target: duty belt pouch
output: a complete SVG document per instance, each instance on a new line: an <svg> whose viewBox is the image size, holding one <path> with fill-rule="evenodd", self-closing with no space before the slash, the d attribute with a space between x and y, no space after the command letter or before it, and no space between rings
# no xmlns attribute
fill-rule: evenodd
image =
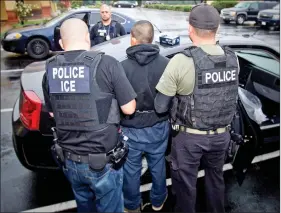
<svg viewBox="0 0 281 213"><path fill-rule="evenodd" d="M98 154L89 154L89 165L90 169L91 169L96 172L98 171L102 171L106 165L107 163L107 158L106 153L102 153Z"/></svg>
<svg viewBox="0 0 281 213"><path fill-rule="evenodd" d="M55 150L61 162L64 163L65 161L63 151L63 149L61 148L62 147L57 144L55 144Z"/></svg>

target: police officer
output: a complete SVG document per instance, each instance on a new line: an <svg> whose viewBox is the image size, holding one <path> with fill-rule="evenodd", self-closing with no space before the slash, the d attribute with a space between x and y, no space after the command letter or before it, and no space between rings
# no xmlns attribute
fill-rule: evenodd
<svg viewBox="0 0 281 213"><path fill-rule="evenodd" d="M103 4L100 9L101 21L100 21L96 24L94 26L91 30L91 46L99 44L103 42L108 41L114 38L125 35L127 33L126 32L123 26L115 20L112 20L111 15L111 9L109 5Z"/></svg>
<svg viewBox="0 0 281 213"><path fill-rule="evenodd" d="M144 20L136 22L131 31L131 46L126 50L128 59L122 62L126 74L137 95L137 104L136 111L133 115L125 117L121 122L123 134L128 137L128 142L129 148L128 159L124 165L124 187L123 187L125 207L126 211L140 211L141 195L139 190L142 164L142 155L145 154L152 177L152 183L151 198L152 208L157 211L161 210L167 197L166 180L166 175L165 154L167 146L170 126L168 120L168 113L162 114L156 114L154 107L154 99L156 95L155 87L164 71L168 62L167 58L159 54L159 47L152 43L154 36L154 30L153 25L149 22Z"/></svg>
<svg viewBox="0 0 281 213"><path fill-rule="evenodd" d="M123 212L124 206L122 189L123 183L123 169L114 162L118 161L116 153L123 150L124 144L121 143L121 149L118 145L118 132L120 115L119 110L119 104L123 113L130 115L135 111L135 99L136 95L125 74L121 64L115 59L100 52L90 51L90 39L88 29L85 23L78 19L69 19L63 23L60 30L61 35L60 46L66 51L53 57L46 62L46 71L42 83L46 106L47 110L53 114L56 124L57 136L54 147L55 155L63 169L65 175L71 183L79 212Z"/></svg>
<svg viewBox="0 0 281 213"><path fill-rule="evenodd" d="M172 142L171 153L168 158L171 168L171 174L173 191L176 195L176 211L190 212L195 212L196 190L196 185L198 170L201 159L205 170L205 182L208 212L224 212L224 189L223 166L226 152L230 142L229 126L233 118L236 108L236 100L238 92L238 74L239 68L237 58L235 54L230 48L217 45L215 37L220 21L220 16L215 8L203 3L194 7L190 13L189 18L189 36L194 45L183 52L174 56L169 63L156 87L159 92L155 100L156 111L160 113L168 110L170 102L172 99L171 116L171 121L173 129L172 134Z"/></svg>

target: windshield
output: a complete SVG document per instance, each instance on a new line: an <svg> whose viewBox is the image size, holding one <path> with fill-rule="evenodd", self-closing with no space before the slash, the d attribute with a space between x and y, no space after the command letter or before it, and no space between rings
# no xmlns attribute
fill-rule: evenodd
<svg viewBox="0 0 281 213"><path fill-rule="evenodd" d="M65 12L61 14L60 15L55 17L46 23L45 26L47 27L51 26L55 24L64 18L71 13L69 12Z"/></svg>
<svg viewBox="0 0 281 213"><path fill-rule="evenodd" d="M251 3L245 2L241 2L239 3L233 7L237 8L248 8L250 4Z"/></svg>
<svg viewBox="0 0 281 213"><path fill-rule="evenodd" d="M279 4L274 7L272 8L275 10L279 10L280 6Z"/></svg>
<svg viewBox="0 0 281 213"><path fill-rule="evenodd" d="M265 71L278 76L280 75L280 63L271 55L267 53L262 51L248 50L241 50L236 52L238 56L243 58L249 61L259 67L264 69Z"/></svg>

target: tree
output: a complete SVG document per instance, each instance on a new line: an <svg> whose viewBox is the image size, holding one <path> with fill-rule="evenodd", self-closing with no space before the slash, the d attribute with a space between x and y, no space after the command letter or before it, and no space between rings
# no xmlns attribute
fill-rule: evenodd
<svg viewBox="0 0 281 213"><path fill-rule="evenodd" d="M80 8L83 4L82 0L73 0L69 1L71 2L71 8Z"/></svg>
<svg viewBox="0 0 281 213"><path fill-rule="evenodd" d="M23 1L16 1L16 12L19 22L23 25L26 20L30 15L33 16L32 11L32 5L28 4L24 4Z"/></svg>

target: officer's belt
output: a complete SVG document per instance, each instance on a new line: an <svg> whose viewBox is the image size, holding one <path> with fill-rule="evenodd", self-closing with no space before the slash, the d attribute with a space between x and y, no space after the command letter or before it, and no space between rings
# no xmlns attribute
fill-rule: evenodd
<svg viewBox="0 0 281 213"><path fill-rule="evenodd" d="M68 159L76 162L88 164L89 162L89 157L88 153L87 155L78 155L70 152L64 151L63 152L65 159ZM110 162L111 158L111 155L106 155L106 161L109 162ZM94 155L96 154L91 154Z"/></svg>
<svg viewBox="0 0 281 213"><path fill-rule="evenodd" d="M173 129L177 131L185 132L193 134L207 135L212 134L218 134L226 132L230 130L230 126L228 126L216 129L217 130L204 130L206 131L202 130L194 129L183 126L178 125L174 125Z"/></svg>

